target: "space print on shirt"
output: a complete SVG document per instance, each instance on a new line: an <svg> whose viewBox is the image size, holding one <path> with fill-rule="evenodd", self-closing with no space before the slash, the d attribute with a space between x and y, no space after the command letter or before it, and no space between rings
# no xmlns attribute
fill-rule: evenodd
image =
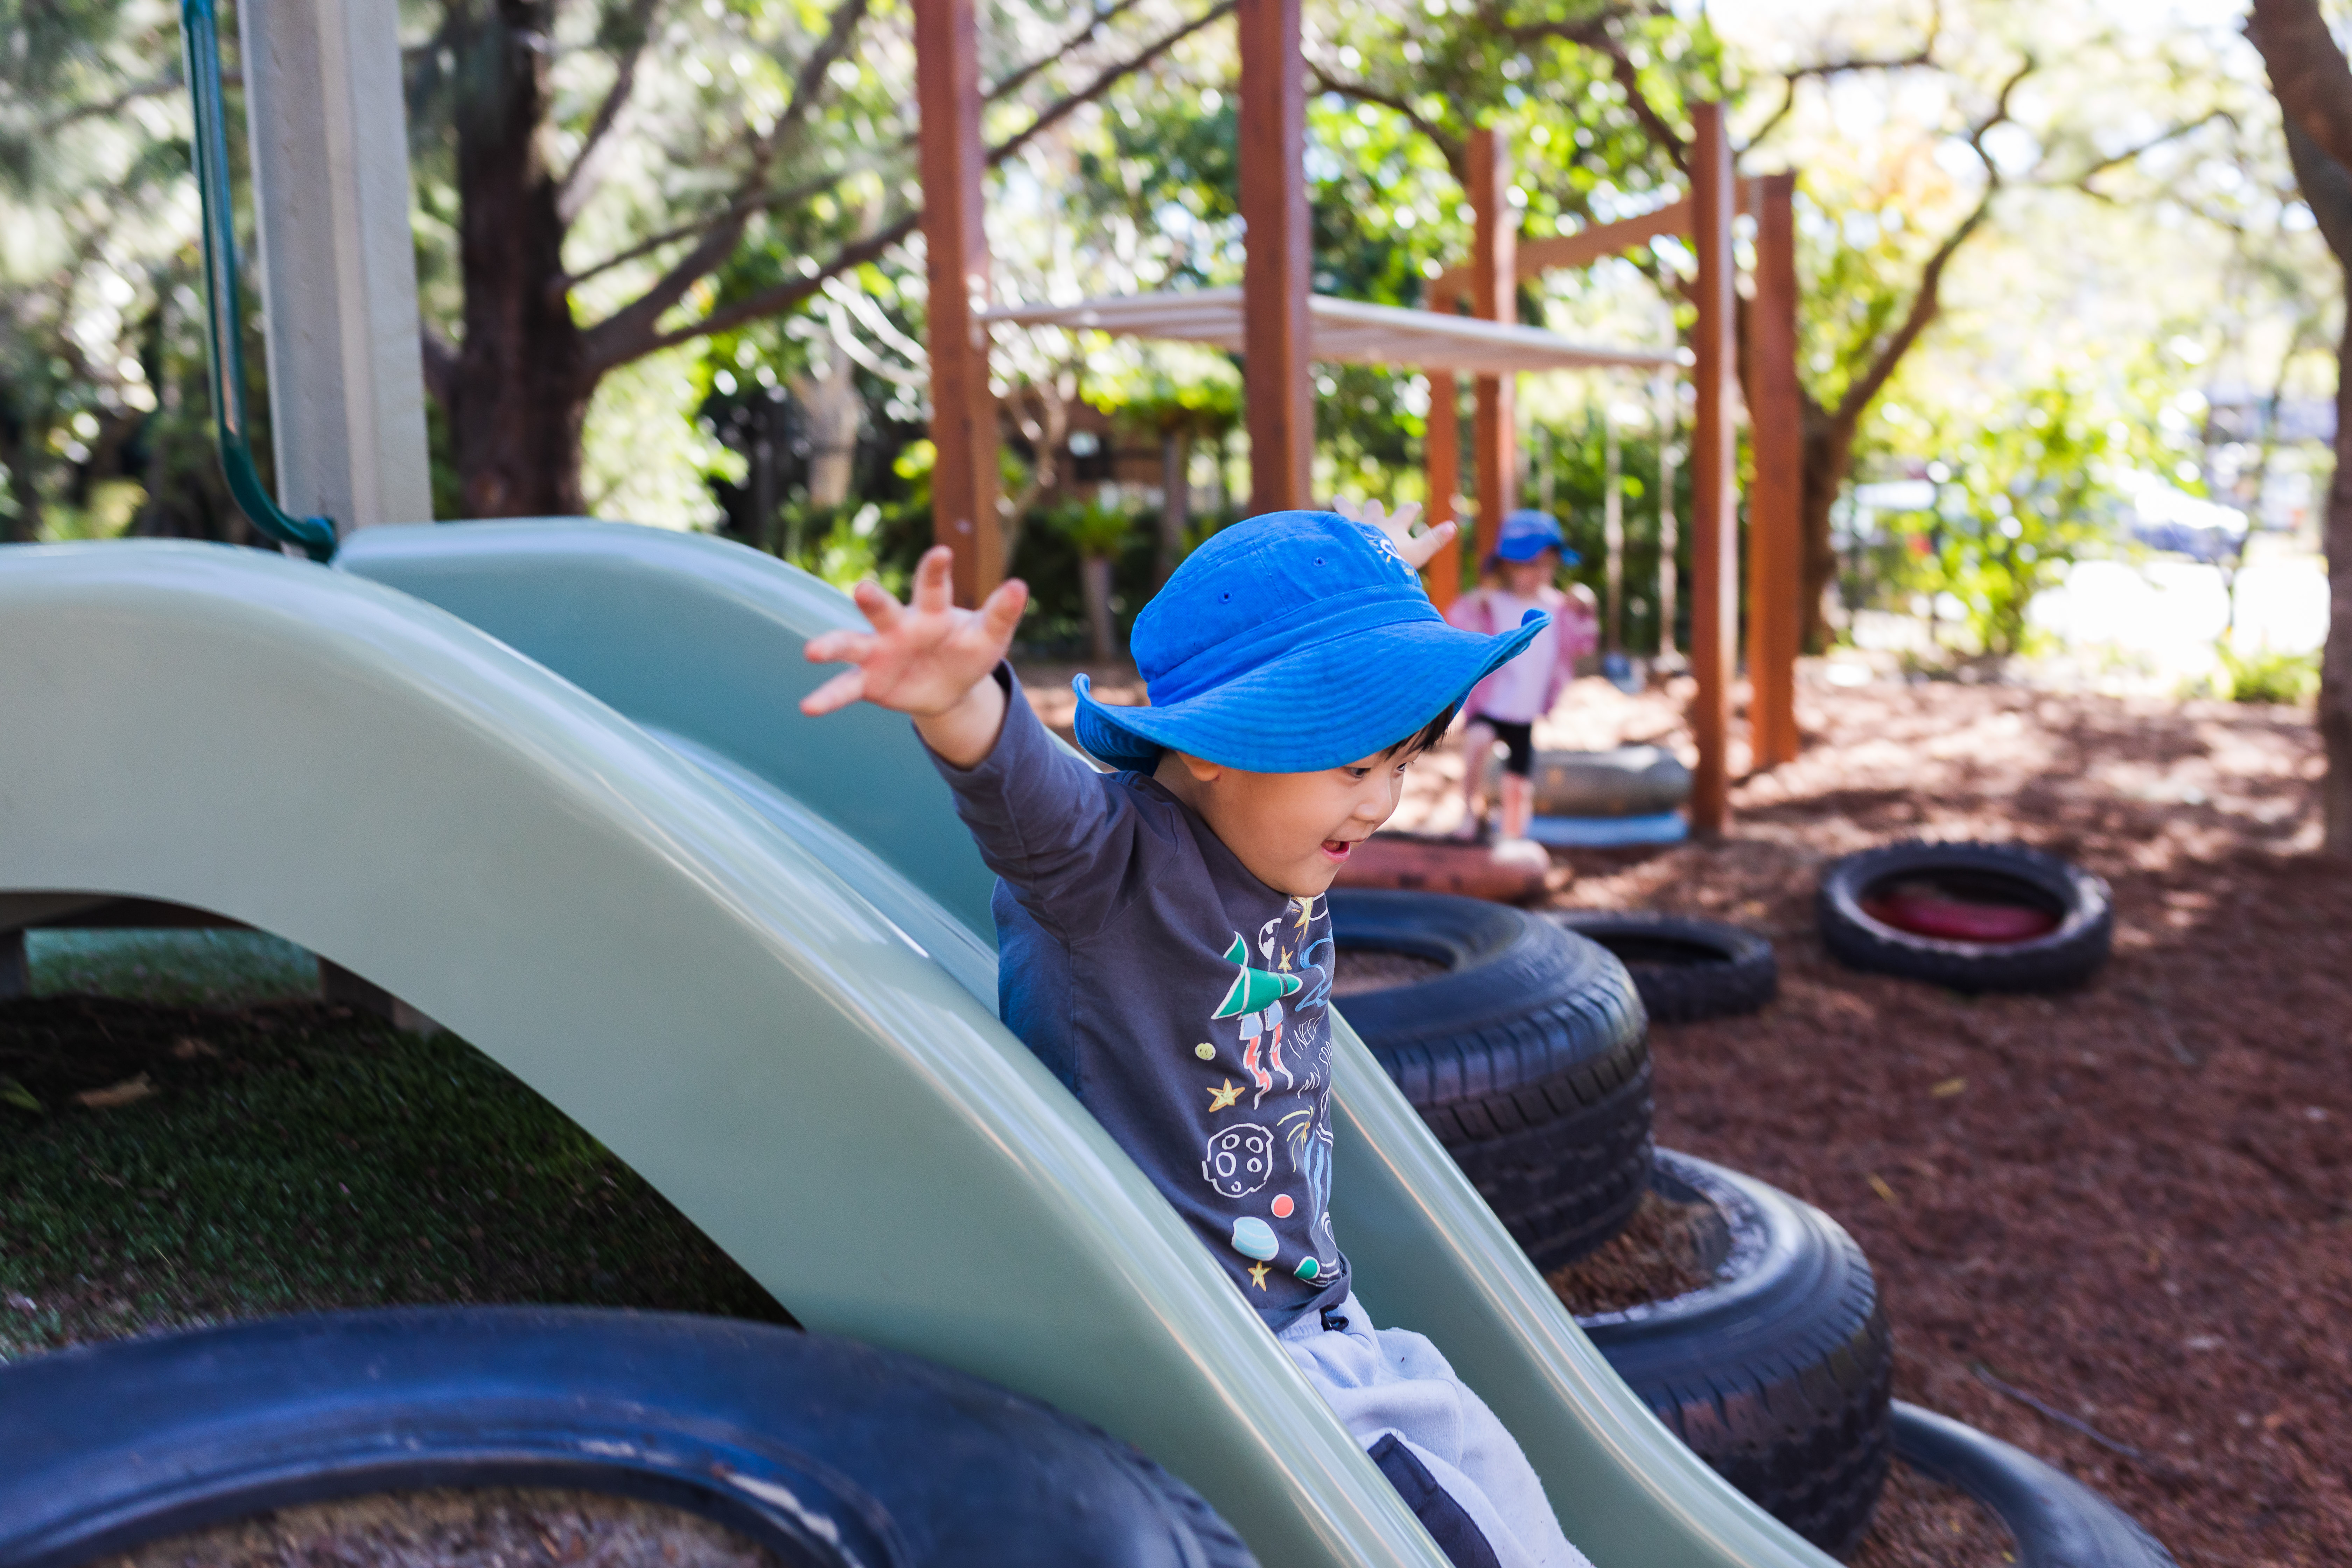
<svg viewBox="0 0 2352 1568"><path fill-rule="evenodd" d="M1301 897L1259 928L1255 944L1263 968L1252 965L1251 942L1235 931L1223 957L1237 970L1210 1022L1234 1021L1246 1086L1236 1086L1229 1076L1207 1088L1211 1122L1201 1169L1203 1180L1235 1209L1228 1245L1254 1263L1246 1274L1261 1291L1270 1269L1281 1266L1307 1283L1329 1277L1339 1261L1328 1213L1331 1137L1328 1112L1329 1047L1326 1011L1331 972L1328 917L1318 935L1320 899ZM1281 1092L1274 1127L1255 1119L1218 1124L1218 1113L1239 1110L1242 1093L1255 1089L1248 1110L1256 1113L1280 1078ZM1275 1225L1303 1217L1306 1237L1292 1229L1294 1257L1286 1262L1284 1242ZM1267 1192L1277 1173L1278 1146L1291 1179ZM1194 1053L1208 1062L1222 1054L1210 1044Z"/></svg>

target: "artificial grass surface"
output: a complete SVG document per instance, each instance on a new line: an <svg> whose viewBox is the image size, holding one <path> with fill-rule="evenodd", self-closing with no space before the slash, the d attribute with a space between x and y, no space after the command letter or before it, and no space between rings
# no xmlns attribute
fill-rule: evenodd
<svg viewBox="0 0 2352 1568"><path fill-rule="evenodd" d="M702 1311L788 1322L782 1308L626 1166L514 1077L451 1035L422 1039L301 994L316 985L303 966L245 933L110 933L99 948L34 948L34 995L0 1009L0 1359L88 1340L289 1310L420 1302L559 1302ZM165 1001L93 996L65 985L105 984ZM95 1110L75 1097L112 1088L123 1102ZM234 1006L189 1006L195 995L234 998Z"/></svg>

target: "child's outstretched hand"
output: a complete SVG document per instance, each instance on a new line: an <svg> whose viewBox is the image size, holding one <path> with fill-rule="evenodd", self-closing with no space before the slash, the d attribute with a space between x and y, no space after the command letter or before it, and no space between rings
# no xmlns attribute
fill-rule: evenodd
<svg viewBox="0 0 2352 1568"><path fill-rule="evenodd" d="M1342 516L1382 531L1406 563L1416 571L1422 570L1459 531L1451 521L1436 524L1416 536L1411 534L1411 526L1423 510L1420 502L1406 502L1391 517L1381 500L1374 499L1358 504L1342 500L1334 503Z"/></svg>
<svg viewBox="0 0 2352 1568"><path fill-rule="evenodd" d="M972 766L992 749L1003 715L1003 697L991 675L1006 654L1027 598L1026 585L1016 579L1001 584L976 612L956 607L950 588L952 552L941 545L926 552L916 572L910 603L903 606L876 581L858 584L852 597L873 628L869 633L838 629L808 640L803 654L813 663L845 661L856 666L823 683L799 704L803 713L819 717L862 700L914 717L926 742L958 766Z"/></svg>

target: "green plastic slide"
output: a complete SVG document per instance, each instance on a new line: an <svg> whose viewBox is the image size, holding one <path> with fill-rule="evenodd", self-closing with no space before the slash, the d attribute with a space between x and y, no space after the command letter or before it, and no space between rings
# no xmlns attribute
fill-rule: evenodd
<svg viewBox="0 0 2352 1568"><path fill-rule="evenodd" d="M929 1356L1041 1397L1132 1440L1204 1492L1270 1565L1443 1564L1428 1538L1134 1166L994 1017L987 876L906 723L872 710L806 721L794 705L822 675L800 658L803 638L855 616L845 596L767 557L708 539L604 523L544 521L365 530L328 567L211 546L145 542L0 548L0 897L91 892L197 906L287 937L385 987L481 1047L631 1163L810 1326ZM1428 1333L1521 1438L1573 1539L1603 1568L1824 1568L1830 1561L1751 1506L1680 1447L1608 1369L1352 1035L1340 1026L1335 1221L1374 1316Z"/></svg>

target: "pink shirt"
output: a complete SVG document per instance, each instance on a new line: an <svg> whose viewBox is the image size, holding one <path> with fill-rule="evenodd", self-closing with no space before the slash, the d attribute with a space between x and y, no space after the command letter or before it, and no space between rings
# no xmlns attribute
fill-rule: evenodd
<svg viewBox="0 0 2352 1568"><path fill-rule="evenodd" d="M1446 621L1461 629L1494 636L1516 627L1528 609L1542 609L1551 617L1524 652L1475 686L1463 709L1466 716L1483 716L1508 722L1531 722L1549 711L1572 678L1575 661L1597 647L1597 626L1592 616L1555 588L1545 586L1532 601L1521 599L1498 587L1481 587L1460 596L1446 613Z"/></svg>

